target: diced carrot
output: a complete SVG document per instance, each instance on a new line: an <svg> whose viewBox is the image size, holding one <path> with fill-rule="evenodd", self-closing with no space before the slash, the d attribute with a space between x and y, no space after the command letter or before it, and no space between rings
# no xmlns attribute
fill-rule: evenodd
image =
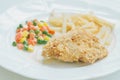
<svg viewBox="0 0 120 80"><path fill-rule="evenodd" d="M16 32L16 33L21 32L21 29L17 29Z"/></svg>
<svg viewBox="0 0 120 80"><path fill-rule="evenodd" d="M35 26L31 26L31 30L36 30L37 28Z"/></svg>
<svg viewBox="0 0 120 80"><path fill-rule="evenodd" d="M28 43L29 45L33 45L34 46L37 42L37 40L35 39L28 39Z"/></svg>
<svg viewBox="0 0 120 80"><path fill-rule="evenodd" d="M17 33L15 38L17 43L19 42L22 37L22 33L20 32Z"/></svg>
<svg viewBox="0 0 120 80"><path fill-rule="evenodd" d="M28 30L36 30L36 27L34 26L32 22L27 22L28 28Z"/></svg>
<svg viewBox="0 0 120 80"><path fill-rule="evenodd" d="M43 37L47 35L43 34L41 36Z"/></svg>
<svg viewBox="0 0 120 80"><path fill-rule="evenodd" d="M23 49L24 47L24 45L22 43L18 43L17 45L18 49Z"/></svg>
<svg viewBox="0 0 120 80"><path fill-rule="evenodd" d="M31 27L29 26L33 25L33 23L29 21L30 22L27 22L28 27Z"/></svg>
<svg viewBox="0 0 120 80"><path fill-rule="evenodd" d="M36 30L37 29L34 25L30 25L29 27L28 25L28 30Z"/></svg>
<svg viewBox="0 0 120 80"><path fill-rule="evenodd" d="M29 29L27 28L22 28L22 31L27 31Z"/></svg>
<svg viewBox="0 0 120 80"><path fill-rule="evenodd" d="M45 27L49 33L53 35L55 32L56 31L52 30L47 26L45 26Z"/></svg>
<svg viewBox="0 0 120 80"><path fill-rule="evenodd" d="M31 30L31 26L28 26L28 30Z"/></svg>
<svg viewBox="0 0 120 80"><path fill-rule="evenodd" d="M45 26L48 31L51 29L47 26Z"/></svg>
<svg viewBox="0 0 120 80"><path fill-rule="evenodd" d="M49 30L49 33L53 35L54 33L55 35L55 31L53 30Z"/></svg>
<svg viewBox="0 0 120 80"><path fill-rule="evenodd" d="M45 27L41 27L40 30L43 31L48 31L48 29L44 26Z"/></svg>
<svg viewBox="0 0 120 80"><path fill-rule="evenodd" d="M30 39L34 39L35 38L35 34L34 33L30 33L29 36Z"/></svg>

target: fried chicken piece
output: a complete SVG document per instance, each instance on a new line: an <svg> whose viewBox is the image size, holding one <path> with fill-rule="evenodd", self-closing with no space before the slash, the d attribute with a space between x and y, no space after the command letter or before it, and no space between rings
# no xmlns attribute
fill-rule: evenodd
<svg viewBox="0 0 120 80"><path fill-rule="evenodd" d="M86 63L93 63L97 60L104 58L108 53L106 48L102 45L100 43L98 39L99 38L97 38L90 33L86 32L84 29L78 28L79 29L72 30L67 33L64 34L64 35L57 37L53 38L45 45L43 49L42 56L56 59L66 62L78 62L80 61Z"/></svg>

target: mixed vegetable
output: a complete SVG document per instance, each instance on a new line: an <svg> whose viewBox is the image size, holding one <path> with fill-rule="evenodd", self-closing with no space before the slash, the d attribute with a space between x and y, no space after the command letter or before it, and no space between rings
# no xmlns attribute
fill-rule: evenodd
<svg viewBox="0 0 120 80"><path fill-rule="evenodd" d="M30 21L27 21L25 25L21 24L20 23L16 30L16 33L15 40L12 44L13 46L17 46L18 49L32 52L33 50L34 52L34 46L37 44L46 44L52 36L53 35L55 34L55 31L49 28L48 24L47 23L43 21L38 21L37 19Z"/></svg>

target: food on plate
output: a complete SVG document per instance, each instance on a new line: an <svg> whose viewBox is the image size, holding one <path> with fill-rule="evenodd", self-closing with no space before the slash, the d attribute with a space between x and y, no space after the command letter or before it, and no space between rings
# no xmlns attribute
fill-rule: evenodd
<svg viewBox="0 0 120 80"><path fill-rule="evenodd" d="M113 30L114 24L111 23L90 13L86 14L73 13L71 14L63 13L62 15L60 12L58 16L58 14L53 12L50 16L48 22L48 23L44 21L39 21L36 19L30 21L26 21L26 23L24 24L20 24L17 28L16 30L15 41L13 41L12 45L17 47L18 49L27 51L31 52L34 51L34 46L38 44L45 44L43 47L42 56L46 58L52 58L60 60L66 62L76 62L93 63L107 56L108 54L108 52L106 48L107 46L105 45L109 45L111 41L110 42L112 34L111 36ZM55 30L57 33L58 31L58 34L55 34ZM54 34L56 35L53 37L52 37ZM48 24L49 22L49 26Z"/></svg>
<svg viewBox="0 0 120 80"><path fill-rule="evenodd" d="M52 58L60 60L66 62L78 62L80 61L86 63L94 63L94 62L107 56L108 52L106 48L101 44L100 43L98 38L91 33L86 31L85 29L81 28L77 28L75 29L74 29L58 37L54 37L45 45L43 49L42 56L44 56L46 58Z"/></svg>
<svg viewBox="0 0 120 80"><path fill-rule="evenodd" d="M107 21L99 17L97 17L91 13L82 14L78 13L66 14L68 13L60 13L52 12L49 18L49 21L50 25L54 26L55 28L56 30L56 28L60 30L59 31L63 32L64 33L65 33L77 27L81 27L93 34L98 38L99 38L102 43L102 44L106 45L110 45L111 39L111 35L113 30L114 24Z"/></svg>
<svg viewBox="0 0 120 80"><path fill-rule="evenodd" d="M20 24L17 28L16 30L15 41L13 41L12 45L15 46L17 46L18 49L32 52L34 50L34 46L37 44L46 44L52 36L53 35L55 34L55 31L51 29L50 28L47 23L43 21L38 21L36 18L35 20L29 21L28 21L24 24Z"/></svg>

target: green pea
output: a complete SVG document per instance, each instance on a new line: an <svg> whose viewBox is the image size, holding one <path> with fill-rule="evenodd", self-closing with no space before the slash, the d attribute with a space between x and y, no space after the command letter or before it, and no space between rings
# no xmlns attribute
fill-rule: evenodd
<svg viewBox="0 0 120 80"><path fill-rule="evenodd" d="M47 31L43 31L42 33L48 36L48 37L52 37Z"/></svg>
<svg viewBox="0 0 120 80"><path fill-rule="evenodd" d="M53 37L49 34L47 34L48 37Z"/></svg>
<svg viewBox="0 0 120 80"><path fill-rule="evenodd" d="M37 29L36 31L35 29L35 34L37 34L41 31Z"/></svg>
<svg viewBox="0 0 120 80"><path fill-rule="evenodd" d="M44 40L39 40L38 38L37 43L40 44L46 44L48 42Z"/></svg>
<svg viewBox="0 0 120 80"><path fill-rule="evenodd" d="M27 41L24 41L23 43L24 45L28 45Z"/></svg>
<svg viewBox="0 0 120 80"><path fill-rule="evenodd" d="M15 41L11 44L14 46L17 46L17 43Z"/></svg>
<svg viewBox="0 0 120 80"><path fill-rule="evenodd" d="M46 34L47 34L47 31L44 31L41 33Z"/></svg>
<svg viewBox="0 0 120 80"><path fill-rule="evenodd" d="M28 49L28 45L24 45L24 48L23 48L26 52Z"/></svg>
<svg viewBox="0 0 120 80"><path fill-rule="evenodd" d="M23 25L21 24L18 25L20 26L18 27L23 28Z"/></svg>
<svg viewBox="0 0 120 80"><path fill-rule="evenodd" d="M33 22L33 25L36 26L37 26L37 24L34 20Z"/></svg>
<svg viewBox="0 0 120 80"><path fill-rule="evenodd" d="M35 36L36 39L38 39L38 36Z"/></svg>
<svg viewBox="0 0 120 80"><path fill-rule="evenodd" d="M22 24L18 24L20 25L16 28L18 29L23 28L23 25Z"/></svg>

